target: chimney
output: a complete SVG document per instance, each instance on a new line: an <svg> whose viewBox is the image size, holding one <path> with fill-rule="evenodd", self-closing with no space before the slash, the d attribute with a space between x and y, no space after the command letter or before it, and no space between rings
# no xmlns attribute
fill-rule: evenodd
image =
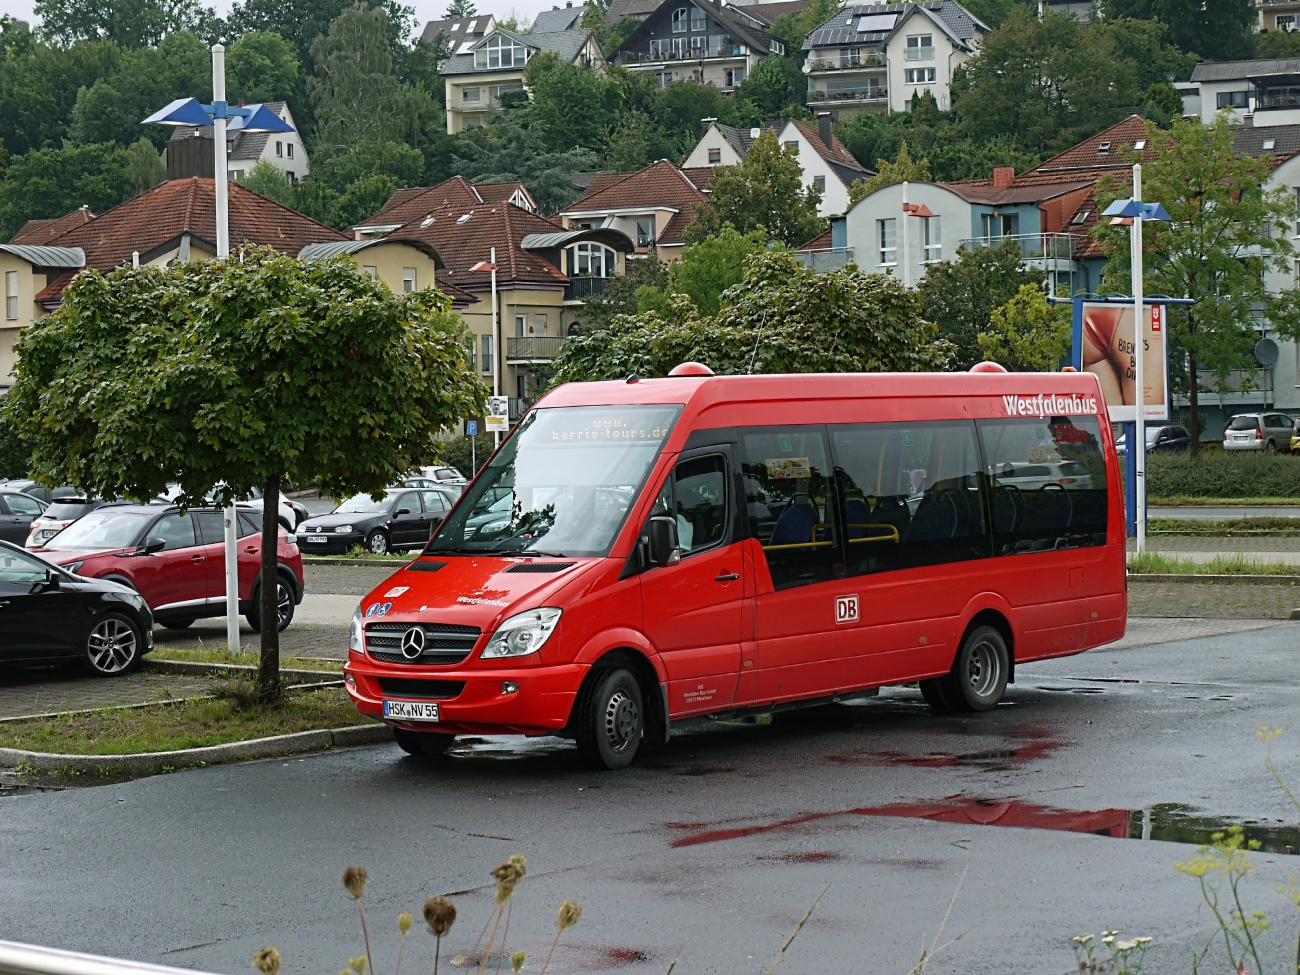
<svg viewBox="0 0 1300 975"><path fill-rule="evenodd" d="M833 149L832 120L830 112L818 113L819 137L824 145L828 150Z"/></svg>
<svg viewBox="0 0 1300 975"><path fill-rule="evenodd" d="M1015 172L1014 167L1008 166L994 166L992 172L992 183L995 188L1008 188L1012 186L1015 178Z"/></svg>

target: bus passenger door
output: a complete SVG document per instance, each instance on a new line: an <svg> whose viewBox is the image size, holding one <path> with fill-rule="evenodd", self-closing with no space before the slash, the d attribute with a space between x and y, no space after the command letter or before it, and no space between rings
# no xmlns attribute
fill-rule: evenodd
<svg viewBox="0 0 1300 975"><path fill-rule="evenodd" d="M742 621L745 617L743 546L734 535L736 499L731 495L731 447L722 445L684 454L661 488L652 513L676 517L682 558L675 564L652 568L641 575L645 634L661 656L669 677L669 707L672 717L727 709L735 698L741 663Z"/></svg>

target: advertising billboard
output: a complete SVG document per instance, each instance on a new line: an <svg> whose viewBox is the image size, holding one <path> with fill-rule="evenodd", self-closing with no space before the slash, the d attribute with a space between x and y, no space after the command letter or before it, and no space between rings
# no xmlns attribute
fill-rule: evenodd
<svg viewBox="0 0 1300 975"><path fill-rule="evenodd" d="M1098 377L1112 422L1136 421L1136 345L1134 333L1134 306L1130 303L1082 302L1081 369ZM1169 393L1167 343L1167 305L1147 303L1144 307L1143 354L1144 416L1147 421L1166 421L1169 417Z"/></svg>

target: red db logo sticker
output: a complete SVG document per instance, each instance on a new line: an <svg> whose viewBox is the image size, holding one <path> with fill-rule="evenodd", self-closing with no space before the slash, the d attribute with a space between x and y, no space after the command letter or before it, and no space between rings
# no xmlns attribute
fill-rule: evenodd
<svg viewBox="0 0 1300 975"><path fill-rule="evenodd" d="M837 596L835 600L835 615L837 624L853 623L859 621L859 595L851 595Z"/></svg>

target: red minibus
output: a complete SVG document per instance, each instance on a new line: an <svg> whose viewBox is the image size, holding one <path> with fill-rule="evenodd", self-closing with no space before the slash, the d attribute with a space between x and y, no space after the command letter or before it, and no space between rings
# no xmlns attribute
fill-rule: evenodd
<svg viewBox="0 0 1300 975"><path fill-rule="evenodd" d="M575 739L582 757L597 768L630 764L643 740L661 741L690 719L762 713L865 696L884 686L919 681L925 700L938 711L983 711L996 707L1018 663L1082 652L1122 637L1126 622L1125 535L1116 453L1098 381L1089 373L856 374L714 377L702 366L686 363L667 378L564 385L539 400L478 474L420 556L363 599L353 620L345 683L358 709L393 726L397 743L411 754L441 754L457 734L559 735Z"/></svg>

